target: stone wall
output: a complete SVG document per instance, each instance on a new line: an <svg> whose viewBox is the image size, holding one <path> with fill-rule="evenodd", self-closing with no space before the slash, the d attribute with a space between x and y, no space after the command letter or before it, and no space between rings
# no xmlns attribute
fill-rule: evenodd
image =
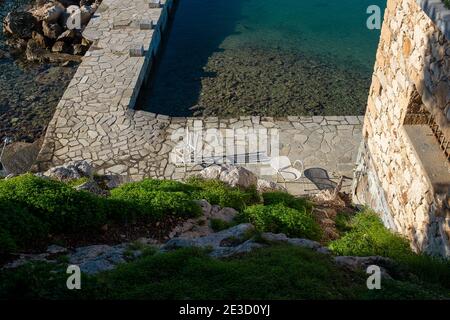
<svg viewBox="0 0 450 320"><path fill-rule="evenodd" d="M440 1L388 0L378 48L363 130L363 140L359 153L353 188L354 202L367 204L379 212L386 226L408 237L414 249L444 256L450 256L450 224L449 199L448 160L443 156L442 162L436 158L425 160L413 143L415 138L407 134L404 122L409 109L418 96L426 111L441 130L442 137L449 141L450 99L450 48L449 44L450 26L450 11L446 9ZM431 177L428 168L444 164L448 171L439 177ZM439 184L435 183L436 178L440 179Z"/></svg>

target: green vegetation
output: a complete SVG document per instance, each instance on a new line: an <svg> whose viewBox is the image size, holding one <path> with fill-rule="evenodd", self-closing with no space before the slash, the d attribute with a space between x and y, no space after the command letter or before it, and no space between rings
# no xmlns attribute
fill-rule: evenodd
<svg viewBox="0 0 450 320"><path fill-rule="evenodd" d="M52 231L75 231L84 228L88 228L97 226L104 221L105 217L106 206L103 199L87 192L75 190L66 184L51 180L39 178L29 174L24 175L5 180L0 180L0 200L7 201L13 201L17 207L27 211L34 216L49 226Z"/></svg>
<svg viewBox="0 0 450 320"><path fill-rule="evenodd" d="M79 299L387 299L391 298L406 299L428 299L445 297L440 288L427 286L413 281L398 281L388 280L382 281L382 290L368 290L366 286L367 275L348 271L338 268L328 256L316 253L310 250L291 246L275 246L258 250L244 256L223 260L210 258L205 251L197 249L183 249L166 253L149 253L136 261L121 265L117 269L94 276L82 275L82 289L69 291L65 287L67 276L63 267L39 263L24 266L14 271L8 270L0 271L0 299L12 298Z"/></svg>
<svg viewBox="0 0 450 320"><path fill-rule="evenodd" d="M443 2L446 8L450 9L450 0L443 0Z"/></svg>
<svg viewBox="0 0 450 320"><path fill-rule="evenodd" d="M246 208L238 218L241 221L247 221L252 223L258 231L264 232L283 233L290 237L301 237L316 240L320 239L321 234L319 225L314 220L310 212L305 209L301 210L290 208L281 203L266 206L262 205L256 205Z"/></svg>
<svg viewBox="0 0 450 320"><path fill-rule="evenodd" d="M307 200L303 198L298 198L285 192L276 192L268 192L262 194L263 204L251 206L247 208L239 215L238 220L241 222L250 222L255 225L258 231L264 232L283 233L290 237L302 237L315 240L321 239L321 231L319 226L312 217L312 204Z"/></svg>
<svg viewBox="0 0 450 320"><path fill-rule="evenodd" d="M286 192L277 191L275 192L267 192L262 194L263 201L264 205L283 204L288 207L294 209L301 211L310 212L312 209L312 204L307 199L303 198L299 198L292 195Z"/></svg>
<svg viewBox="0 0 450 320"><path fill-rule="evenodd" d="M259 201L259 197L255 189L241 190L230 187L219 181L192 179L187 183L165 180L159 180L149 179L138 182L125 184L113 190L110 197L100 197L85 191L77 191L72 187L86 182L86 178L78 179L67 183L37 177L30 173L7 180L0 180L0 253L8 253L23 249L47 240L49 234L62 234L94 231L108 222L159 221L169 215L186 218L198 216L201 212L200 206L193 200L206 199L211 203L234 208L240 210L251 204Z"/></svg>
<svg viewBox="0 0 450 320"><path fill-rule="evenodd" d="M240 211L249 205L260 202L260 198L255 187L243 190L241 189L231 187L219 180L205 180L197 178L192 178L188 180L188 185L195 189L192 193L192 198L197 199L204 199L214 205L219 205L223 207L230 207Z"/></svg>
<svg viewBox="0 0 450 320"><path fill-rule="evenodd" d="M217 232L230 228L235 224L233 223L229 223L220 219L210 219L210 227L216 232Z"/></svg>
<svg viewBox="0 0 450 320"><path fill-rule="evenodd" d="M343 237L330 243L330 247L336 254L361 256L378 255L391 258L398 263L390 272L395 280L383 280L382 290L366 290L367 275L338 268L330 257L305 249L283 245L276 245L233 258L220 260L210 258L207 251L190 248L164 253L136 242L129 245L125 255L133 259L136 249L142 252L141 257L114 270L94 276L83 275L82 291L70 291L65 288L67 256L61 256L56 264L31 263L14 270L0 270L0 298L97 299L132 299L136 298L157 299L179 298L186 299L376 299L449 298L450 276L450 262L412 252L407 241L386 229L378 217L367 209L353 217L346 213L338 213L335 224ZM201 212L196 200L205 199L212 204L234 208L240 211L236 222L228 223L213 218L211 225L216 232L240 222L252 222L259 232L284 233L291 237L300 237L319 240L322 232L312 216L312 204L306 200L281 192L264 193L261 198L254 188L244 189L232 188L219 181L212 180L190 179L187 183L150 179L139 182L125 184L113 190L109 197L100 197L84 191L77 191L72 187L85 181L78 181L67 184L27 174L0 182L0 255L29 248L30 244L46 243L49 234L90 232L109 222L149 221L154 222L170 216L185 218L196 216ZM241 243L243 239L227 239L231 243L235 240ZM258 236L251 232L246 238Z"/></svg>
<svg viewBox="0 0 450 320"><path fill-rule="evenodd" d="M407 240L399 235L393 233L385 228L379 217L374 213L366 209L355 216L350 223L350 230L339 239L330 243L329 248L339 255L368 256L377 255L390 258L398 262L404 270L415 275L424 281L426 281L440 284L450 288L450 261L422 254L417 254L412 251Z"/></svg>

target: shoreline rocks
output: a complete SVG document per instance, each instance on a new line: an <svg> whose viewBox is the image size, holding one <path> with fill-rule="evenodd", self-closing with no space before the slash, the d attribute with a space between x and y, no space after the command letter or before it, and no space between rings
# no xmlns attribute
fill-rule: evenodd
<svg viewBox="0 0 450 320"><path fill-rule="evenodd" d="M81 62L78 56L82 56L88 49L89 45L86 39L83 38L81 33L100 4L102 0L60 1L52 0L44 3L38 2L33 8L26 10L16 10L8 13L3 22L3 31L9 38L10 47L18 53L24 52L28 61L43 63L42 62L62 63L68 61ZM80 26L71 25L79 22Z"/></svg>

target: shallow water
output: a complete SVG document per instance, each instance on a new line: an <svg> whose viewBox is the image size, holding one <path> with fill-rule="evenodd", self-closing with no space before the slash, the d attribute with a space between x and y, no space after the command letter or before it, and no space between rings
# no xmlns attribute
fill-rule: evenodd
<svg viewBox="0 0 450 320"><path fill-rule="evenodd" d="M31 64L10 54L3 32L0 27L0 141L6 136L10 136L16 141L24 141L31 142L43 135L48 124L52 117L56 107L76 69L75 65L65 67L47 64ZM0 3L0 17L7 14L20 0L6 0Z"/></svg>
<svg viewBox="0 0 450 320"><path fill-rule="evenodd" d="M377 4L384 10L385 0L213 0L180 0L165 46L150 84L142 89L138 107L154 112L178 116L199 115L233 116L238 115L300 115L323 114L329 115L360 114L364 112L380 30L370 30L366 28L367 6Z"/></svg>

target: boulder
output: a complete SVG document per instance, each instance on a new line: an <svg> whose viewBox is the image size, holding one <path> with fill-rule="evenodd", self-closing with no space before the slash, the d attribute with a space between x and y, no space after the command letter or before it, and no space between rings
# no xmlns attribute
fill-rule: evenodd
<svg viewBox="0 0 450 320"><path fill-rule="evenodd" d="M47 42L44 36L41 34L35 31L33 31L32 36L32 38L38 46L44 49L48 48L47 47Z"/></svg>
<svg viewBox="0 0 450 320"><path fill-rule="evenodd" d="M88 47L81 44L74 44L72 50L74 55L83 55L87 52L88 48Z"/></svg>
<svg viewBox="0 0 450 320"><path fill-rule="evenodd" d="M57 39L63 32L64 31L62 27L57 23L49 23L45 21L42 24L43 32L46 37L52 39Z"/></svg>
<svg viewBox="0 0 450 320"><path fill-rule="evenodd" d="M82 184L75 187L75 189L80 191L81 190L85 191L101 196L107 196L108 194L108 192L100 188L96 181L95 181L91 179L86 182Z"/></svg>
<svg viewBox="0 0 450 320"><path fill-rule="evenodd" d="M49 23L56 23L64 11L65 11L63 6L59 4L55 5L54 3L50 2L39 5L38 5L29 12L39 21L45 21Z"/></svg>
<svg viewBox="0 0 450 320"><path fill-rule="evenodd" d="M184 238L182 237L170 239L164 246L163 244L162 250L168 250L185 247L197 247L206 248L210 247L216 249L222 247L224 242L228 239L239 240L245 241L245 237L249 234L247 233L254 230L254 225L247 223L243 224L240 224L231 228L215 233L209 235L204 237L192 238Z"/></svg>
<svg viewBox="0 0 450 320"><path fill-rule="evenodd" d="M8 38L6 41L6 42L9 47L11 54L14 55L20 54L26 50L27 46L27 40L19 38Z"/></svg>
<svg viewBox="0 0 450 320"><path fill-rule="evenodd" d="M4 32L13 36L21 38L31 38L32 32L36 29L37 25L37 21L35 17L31 13L23 11L12 11L6 16L4 20L3 27Z"/></svg>
<svg viewBox="0 0 450 320"><path fill-rule="evenodd" d="M22 174L29 171L34 163L39 153L42 141L43 140L39 139L32 143L20 142L15 142L10 144L6 146L2 158L2 162L5 169L8 174Z"/></svg>
<svg viewBox="0 0 450 320"><path fill-rule="evenodd" d="M262 239L268 242L281 243L285 243L300 247L308 248L323 254L329 254L331 253L329 249L323 246L319 243L308 239L296 238L288 238L284 233L276 234L267 232L261 234L261 239Z"/></svg>
<svg viewBox="0 0 450 320"><path fill-rule="evenodd" d="M48 52L47 50L41 47L40 43L33 39L30 39L27 44L26 46L26 50L25 52L27 60L33 62L42 62L46 60L46 55Z"/></svg>
<svg viewBox="0 0 450 320"><path fill-rule="evenodd" d="M95 10L92 6L88 5L84 5L80 8L81 14L81 23L82 25L86 25L90 20L92 15L94 14Z"/></svg>
<svg viewBox="0 0 450 320"><path fill-rule="evenodd" d="M268 181L263 179L258 179L257 182L257 188L258 192L262 193L266 192L279 191L287 192L286 188L272 181Z"/></svg>
<svg viewBox="0 0 450 320"><path fill-rule="evenodd" d="M69 43L73 42L76 39L80 39L80 37L79 33L75 30L66 30L58 36L57 41L63 41Z"/></svg>
<svg viewBox="0 0 450 320"><path fill-rule="evenodd" d="M124 254L128 245L122 244L117 246L101 245L95 245L77 248L73 254L69 258L69 263L74 264L79 266L81 271L88 274L95 274L104 271L113 269L117 264L125 262Z"/></svg>
<svg viewBox="0 0 450 320"><path fill-rule="evenodd" d="M212 165L204 169L200 172L200 176L205 179L218 179L226 183L232 187L241 187L246 188L252 186L256 186L257 182L257 177L250 171L242 167L234 166L226 164L221 165Z"/></svg>
<svg viewBox="0 0 450 320"><path fill-rule="evenodd" d="M208 218L211 219L216 219L221 220L228 223L232 222L238 213L234 208L230 208L228 207L222 208L219 206L214 205L211 209Z"/></svg>
<svg viewBox="0 0 450 320"><path fill-rule="evenodd" d="M47 177L61 181L68 181L85 177L92 179L93 174L93 170L91 166L88 162L83 160L84 161L78 161L70 162L64 165L55 167L50 169L43 173L43 176Z"/></svg>
<svg viewBox="0 0 450 320"><path fill-rule="evenodd" d="M47 251L45 251L49 254L63 254L68 252L67 248L57 245L51 245L47 247Z"/></svg>
<svg viewBox="0 0 450 320"><path fill-rule="evenodd" d="M338 256L334 258L336 264L340 266L348 269L354 271L363 271L365 272L370 265L375 265L379 267L381 272L381 277L385 279L392 279L388 272L389 269L395 268L395 262L391 259L379 256L358 257L354 256Z"/></svg>
<svg viewBox="0 0 450 320"><path fill-rule="evenodd" d="M69 53L71 49L71 48L68 44L63 41L56 41L52 47L51 51L57 53Z"/></svg>

